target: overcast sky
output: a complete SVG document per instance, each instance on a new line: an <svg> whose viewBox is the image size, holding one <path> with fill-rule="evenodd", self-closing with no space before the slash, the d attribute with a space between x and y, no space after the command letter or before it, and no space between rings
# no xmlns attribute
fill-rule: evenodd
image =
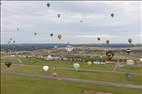
<svg viewBox="0 0 142 94"><path fill-rule="evenodd" d="M142 21L141 15L142 11L142 5L141 7L142 2L138 1L120 1L122 2L114 1L59 1L2 1L1 8L1 43L7 43L10 38L12 38L17 43L68 43L66 42L75 43L105 43L106 40L110 40L110 43L128 43L128 38L132 38L134 43L141 43L142 31L141 21ZM60 41L57 37L58 33L62 35L62 39ZM114 16L113 18L109 15L114 12ZM52 37L50 37L50 33L52 33L55 35ZM96 37L100 37L101 39L99 42ZM50 7L45 6L48 3L50 3ZM57 17L57 14L61 14L60 18ZM36 31L37 35L33 35ZM80 20L82 21L80 24ZM18 28L19 30L16 29Z"/></svg>

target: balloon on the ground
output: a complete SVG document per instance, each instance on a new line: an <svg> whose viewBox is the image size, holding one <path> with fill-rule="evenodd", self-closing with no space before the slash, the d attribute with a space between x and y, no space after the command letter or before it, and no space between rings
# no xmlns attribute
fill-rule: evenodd
<svg viewBox="0 0 142 94"><path fill-rule="evenodd" d="M75 63L74 62L73 67L77 72L79 70L80 66L80 64L79 63Z"/></svg>
<svg viewBox="0 0 142 94"><path fill-rule="evenodd" d="M129 72L125 72L125 76L128 78L132 77L131 76L131 73Z"/></svg>
<svg viewBox="0 0 142 94"><path fill-rule="evenodd" d="M51 74L55 77L57 77L57 73L55 72L54 72Z"/></svg>
<svg viewBox="0 0 142 94"><path fill-rule="evenodd" d="M43 70L46 71L50 70L49 69L49 67L47 66L43 66Z"/></svg>
<svg viewBox="0 0 142 94"><path fill-rule="evenodd" d="M87 62L88 65L92 65L92 62L90 61Z"/></svg>
<svg viewBox="0 0 142 94"><path fill-rule="evenodd" d="M70 45L67 45L65 49L67 52L71 52L73 49L74 48Z"/></svg>
<svg viewBox="0 0 142 94"><path fill-rule="evenodd" d="M58 39L61 39L62 37L62 35L60 33L58 36Z"/></svg>
<svg viewBox="0 0 142 94"><path fill-rule="evenodd" d="M9 61L8 61L4 63L6 64L5 65L9 68L10 67L12 63Z"/></svg>

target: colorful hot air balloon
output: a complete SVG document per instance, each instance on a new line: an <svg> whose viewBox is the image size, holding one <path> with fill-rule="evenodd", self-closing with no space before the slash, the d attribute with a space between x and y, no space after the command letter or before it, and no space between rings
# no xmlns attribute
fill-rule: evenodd
<svg viewBox="0 0 142 94"><path fill-rule="evenodd" d="M58 36L58 39L61 39L62 37L62 35L60 33Z"/></svg>
<svg viewBox="0 0 142 94"><path fill-rule="evenodd" d="M111 61L114 55L115 54L111 51L107 51L106 54L106 59L110 61Z"/></svg>
<svg viewBox="0 0 142 94"><path fill-rule="evenodd" d="M109 15L113 18L114 17L114 13L112 13Z"/></svg>
<svg viewBox="0 0 142 94"><path fill-rule="evenodd" d="M59 14L57 14L57 16L59 19L61 15Z"/></svg>
<svg viewBox="0 0 142 94"><path fill-rule="evenodd" d="M47 3L47 7L50 7L50 3Z"/></svg>
<svg viewBox="0 0 142 94"><path fill-rule="evenodd" d="M132 39L130 38L129 37L128 41L131 45L132 42Z"/></svg>
<svg viewBox="0 0 142 94"><path fill-rule="evenodd" d="M6 64L5 65L9 68L10 67L12 63L9 61L8 61L4 63Z"/></svg>
<svg viewBox="0 0 142 94"><path fill-rule="evenodd" d="M78 71L80 67L80 64L79 63L75 63L74 62L73 67L75 70L76 71Z"/></svg>

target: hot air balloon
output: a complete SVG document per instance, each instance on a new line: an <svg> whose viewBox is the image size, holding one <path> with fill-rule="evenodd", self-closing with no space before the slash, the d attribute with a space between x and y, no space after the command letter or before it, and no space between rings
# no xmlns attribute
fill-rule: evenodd
<svg viewBox="0 0 142 94"><path fill-rule="evenodd" d="M132 39L130 38L129 37L128 41L131 45L132 42Z"/></svg>
<svg viewBox="0 0 142 94"><path fill-rule="evenodd" d="M97 40L100 40L100 37L98 37Z"/></svg>
<svg viewBox="0 0 142 94"><path fill-rule="evenodd" d="M17 28L17 31L19 31L19 28Z"/></svg>
<svg viewBox="0 0 142 94"><path fill-rule="evenodd" d="M47 7L50 7L50 3L47 3Z"/></svg>
<svg viewBox="0 0 142 94"><path fill-rule="evenodd" d="M65 49L67 52L71 52L73 49L74 48L70 45L67 45Z"/></svg>
<svg viewBox="0 0 142 94"><path fill-rule="evenodd" d="M125 76L128 78L132 77L131 76L131 73L129 72L125 72Z"/></svg>
<svg viewBox="0 0 142 94"><path fill-rule="evenodd" d="M109 15L113 18L114 17L114 13L112 13Z"/></svg>
<svg viewBox="0 0 142 94"><path fill-rule="evenodd" d="M36 31L34 34L35 35L37 35Z"/></svg>
<svg viewBox="0 0 142 94"><path fill-rule="evenodd" d="M57 73L55 72L54 72L51 74L55 77L57 77Z"/></svg>
<svg viewBox="0 0 142 94"><path fill-rule="evenodd" d="M4 63L6 64L5 65L9 68L10 67L12 63L9 61L8 61Z"/></svg>
<svg viewBox="0 0 142 94"><path fill-rule="evenodd" d="M50 70L49 69L49 67L47 66L43 66L43 70L46 71Z"/></svg>
<svg viewBox="0 0 142 94"><path fill-rule="evenodd" d="M109 40L106 40L106 44L108 45L109 44Z"/></svg>
<svg viewBox="0 0 142 94"><path fill-rule="evenodd" d="M75 70L76 71L78 71L80 67L80 64L79 63L75 63L74 62L73 67Z"/></svg>
<svg viewBox="0 0 142 94"><path fill-rule="evenodd" d="M83 23L83 20L80 20L80 23Z"/></svg>
<svg viewBox="0 0 142 94"><path fill-rule="evenodd" d="M13 43L15 43L15 40L13 40Z"/></svg>
<svg viewBox="0 0 142 94"><path fill-rule="evenodd" d="M59 14L57 14L57 16L59 19L61 15Z"/></svg>
<svg viewBox="0 0 142 94"><path fill-rule="evenodd" d="M111 51L107 51L106 54L106 59L110 61L111 59L112 61L112 59L114 55L115 54Z"/></svg>
<svg viewBox="0 0 142 94"><path fill-rule="evenodd" d="M92 62L90 61L87 62L88 65L92 65Z"/></svg>
<svg viewBox="0 0 142 94"><path fill-rule="evenodd" d="M12 40L12 38L8 39L11 40Z"/></svg>
<svg viewBox="0 0 142 94"><path fill-rule="evenodd" d="M126 49L126 51L129 55L131 51L131 49Z"/></svg>
<svg viewBox="0 0 142 94"><path fill-rule="evenodd" d="M60 33L58 36L58 39L61 39L62 37L62 35Z"/></svg>
<svg viewBox="0 0 142 94"><path fill-rule="evenodd" d="M53 37L53 33L51 33L50 36Z"/></svg>

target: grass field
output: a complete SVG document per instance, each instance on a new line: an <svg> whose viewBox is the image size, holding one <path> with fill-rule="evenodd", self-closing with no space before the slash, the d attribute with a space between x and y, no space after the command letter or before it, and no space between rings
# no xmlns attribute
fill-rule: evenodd
<svg viewBox="0 0 142 94"><path fill-rule="evenodd" d="M77 72L73 70L72 65L75 62L63 61L47 61L35 58L18 58L23 62L21 63L18 62L16 57L12 58L8 58L14 63L8 70L4 64L1 64L1 71L10 72L23 73L32 74L36 74L47 75L51 76L53 72L57 72L58 76L61 77L74 78L92 80L103 81L119 83L128 84L142 85L142 75L140 75L142 70L142 67L138 67L128 66L120 68L119 68L117 72L111 72L113 68L115 65L114 64L98 65L92 64L94 65L89 66L85 63L79 62L81 66L80 71ZM140 89L136 89L122 88L106 86L101 86L92 84L88 84L69 82L65 81L51 80L27 77L11 76L6 75L8 76L2 76L1 82L2 87L1 88L1 94L36 94L34 93L41 94L95 94L95 92L100 91L104 91L110 92L113 94L141 94L142 91ZM126 78L123 73L118 73L121 72L125 72L127 71L131 71L129 72L137 73L137 75L133 74L131 78ZM48 65L50 68L48 72L43 71L42 68L43 65ZM97 71L85 71L82 69L86 69L99 70ZM3 62L4 58L1 58L2 63ZM104 71L111 71L109 72L102 72Z"/></svg>

